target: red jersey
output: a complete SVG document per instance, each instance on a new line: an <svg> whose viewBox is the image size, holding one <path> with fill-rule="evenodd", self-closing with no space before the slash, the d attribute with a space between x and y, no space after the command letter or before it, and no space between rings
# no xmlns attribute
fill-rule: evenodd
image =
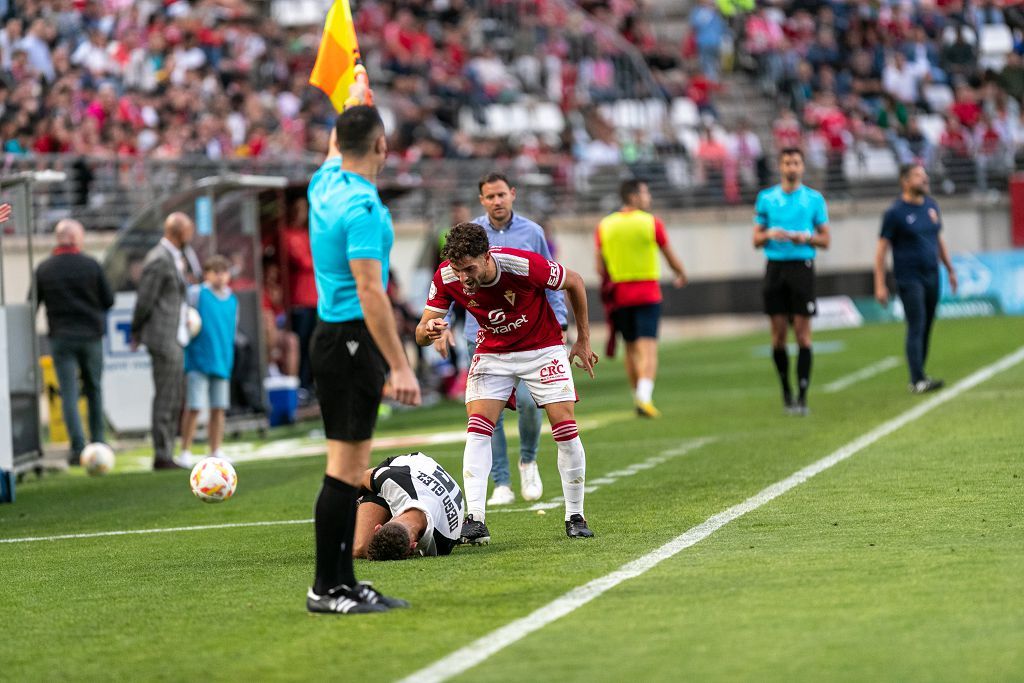
<svg viewBox="0 0 1024 683"><path fill-rule="evenodd" d="M566 270L562 265L532 252L512 248L492 247L489 251L497 267L498 273L494 281L486 285L481 285L473 294L467 293L447 260L441 263L430 286L425 309L446 314L452 303L457 301L481 324L476 341L476 353L503 353L536 350L563 344L561 327L547 299L545 289L560 290L565 286Z"/></svg>

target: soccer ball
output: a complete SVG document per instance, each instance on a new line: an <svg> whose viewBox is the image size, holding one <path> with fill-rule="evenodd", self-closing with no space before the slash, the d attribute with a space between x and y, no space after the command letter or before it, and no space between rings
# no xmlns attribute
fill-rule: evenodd
<svg viewBox="0 0 1024 683"><path fill-rule="evenodd" d="M237 486L237 475L232 465L225 459L214 457L206 457L196 464L190 475L190 484L192 491L200 500L210 503L216 503L226 500L232 496Z"/></svg>
<svg viewBox="0 0 1024 683"><path fill-rule="evenodd" d="M95 442L87 445L80 454L80 463L90 475L101 475L105 474L113 469L115 464L115 456L113 450L107 445L101 442Z"/></svg>
<svg viewBox="0 0 1024 683"><path fill-rule="evenodd" d="M192 340L199 334L202 328L202 320L198 310L192 307L187 308L186 320L186 324L189 336Z"/></svg>

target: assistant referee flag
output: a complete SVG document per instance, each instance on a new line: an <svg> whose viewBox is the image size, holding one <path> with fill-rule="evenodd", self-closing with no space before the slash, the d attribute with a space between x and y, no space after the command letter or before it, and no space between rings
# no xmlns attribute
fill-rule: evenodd
<svg viewBox="0 0 1024 683"><path fill-rule="evenodd" d="M351 85L356 82L358 74L365 80L365 69L356 69L357 65L361 67L361 59L349 1L345 0L335 0L328 12L321 42L309 82L320 89L329 96L336 111L341 112L345 107Z"/></svg>

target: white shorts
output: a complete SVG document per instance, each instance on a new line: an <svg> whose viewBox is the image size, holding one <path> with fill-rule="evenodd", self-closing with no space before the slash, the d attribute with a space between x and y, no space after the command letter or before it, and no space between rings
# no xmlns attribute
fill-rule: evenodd
<svg viewBox="0 0 1024 683"><path fill-rule="evenodd" d="M559 345L536 350L506 353L478 353L473 357L468 375L465 398L467 404L473 401L483 399L508 400L513 393L518 378L524 381L538 406L567 401L576 401L575 387L567 352L564 346Z"/></svg>

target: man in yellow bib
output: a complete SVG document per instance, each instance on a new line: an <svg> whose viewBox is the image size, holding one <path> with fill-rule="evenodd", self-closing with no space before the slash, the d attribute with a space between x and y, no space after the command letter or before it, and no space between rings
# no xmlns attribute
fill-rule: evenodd
<svg viewBox="0 0 1024 683"><path fill-rule="evenodd" d="M661 300L659 251L663 254L675 276L673 283L678 289L688 282L683 266L668 241L663 222L649 213L651 197L647 184L635 179L622 182L619 193L623 203L622 209L605 217L600 223L595 234L598 272L610 290L608 297L611 320L616 331L622 335L626 348L626 371L633 392L637 415L652 418L660 417L660 412L653 404L653 392L657 366L657 337Z"/></svg>

